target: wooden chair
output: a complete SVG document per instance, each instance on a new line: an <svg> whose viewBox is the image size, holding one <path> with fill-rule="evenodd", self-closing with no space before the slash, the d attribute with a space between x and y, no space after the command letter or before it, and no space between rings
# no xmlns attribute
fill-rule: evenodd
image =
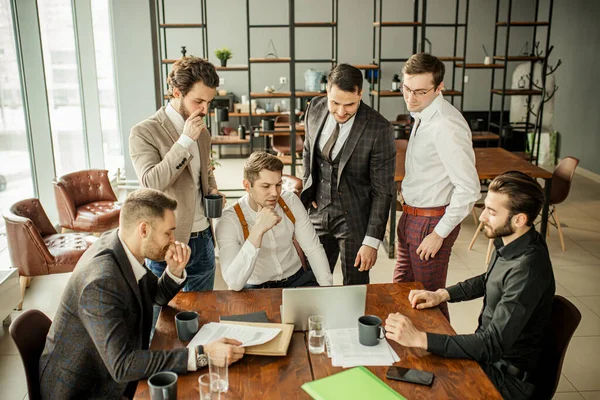
<svg viewBox="0 0 600 400"><path fill-rule="evenodd" d="M291 154L291 147L290 136L280 136L272 135L271 137L272 141L272 147L279 156L287 155ZM301 155L303 150L304 142L302 135L296 135L296 146L295 150L297 155ZM275 124L289 123L289 115L280 115L275 118Z"/></svg>
<svg viewBox="0 0 600 400"><path fill-rule="evenodd" d="M28 390L29 399L34 400L41 399L40 385L39 380L39 361L45 345L47 335L51 325L51 321L45 314L38 310L32 309L24 312L15 319L10 326L9 330L10 334L16 345L24 365Z"/></svg>
<svg viewBox="0 0 600 400"><path fill-rule="evenodd" d="M569 194L573 177L579 161L577 158L568 156L564 158L555 168L553 172L550 198L549 202L550 204L549 223L557 228L561 245L562 252L566 251L564 238L556 206L565 201ZM483 228L483 222L480 222L469 246L469 250L471 250L479 233ZM491 242L488 246L488 255L486 263L489 263L492 245ZM547 233L547 237L549 237L550 231L548 228Z"/></svg>
<svg viewBox="0 0 600 400"><path fill-rule="evenodd" d="M531 379L535 386L533 399L551 399L554 395L560 379L563 362L570 341L581 320L581 314L577 308L568 300L561 296L555 295L553 300L551 317L544 336L544 344L540 355L539 368Z"/></svg>

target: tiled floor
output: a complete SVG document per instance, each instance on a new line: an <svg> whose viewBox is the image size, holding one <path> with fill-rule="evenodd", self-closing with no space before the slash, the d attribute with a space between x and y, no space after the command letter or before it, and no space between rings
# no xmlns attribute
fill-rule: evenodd
<svg viewBox="0 0 600 400"><path fill-rule="evenodd" d="M582 321L571 342L563 368L563 375L555 398L562 400L587 400L600 399L600 291L600 184L576 175L568 201L558 207L563 222L567 248L565 254L561 251L556 230L552 228L549 243L557 284L557 293L566 297L578 307L582 314ZM464 221L460 235L454 247L448 275L448 284L452 284L483 272L487 241L481 234L472 252L466 249L476 228L473 218L469 217ZM16 349L5 327L0 330L0 398L7 400L27 398L25 377L22 365ZM34 278L26 293L24 309L37 308L45 312L52 318L70 274ZM477 326L477 318L482 304L481 300L450 305L452 324L458 333L472 333ZM217 180L223 188L241 188L242 160L221 160L222 166L216 170ZM371 273L371 282L390 282L395 261L387 258L384 251L380 249L378 262ZM227 289L218 271L215 289ZM0 265L7 266L8 252L4 251L0 255ZM337 266L335 277L335 284L341 284L341 273ZM13 312L12 317L16 317L19 312Z"/></svg>

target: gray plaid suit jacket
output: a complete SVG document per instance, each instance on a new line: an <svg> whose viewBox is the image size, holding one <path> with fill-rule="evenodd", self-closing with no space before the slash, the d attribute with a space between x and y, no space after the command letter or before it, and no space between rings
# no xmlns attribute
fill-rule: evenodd
<svg viewBox="0 0 600 400"><path fill-rule="evenodd" d="M351 132L342 150L338 174L337 189L341 194L341 202L351 234L360 243L366 235L379 239L383 239L390 210L394 182L396 149L395 149L393 127L384 117L361 101ZM305 206L309 207L316 197L315 147L317 143L317 137L329 113L327 105L327 97L321 97L312 100L306 111L305 124L305 137L303 157L304 174L303 179L304 185L301 198Z"/></svg>
<svg viewBox="0 0 600 400"><path fill-rule="evenodd" d="M147 342L149 333L143 330L143 318L152 318L152 304L143 300L131 266L115 229L103 235L80 259L66 287L48 335L40 361L40 380L42 397L50 399L91 398L113 399L122 397L129 382L136 384L139 379L146 378L159 371L168 370L178 373L187 373L188 348L180 348L167 351L150 351L143 349L144 334ZM148 270L148 291L158 305L165 305L177 294L181 287L165 274L160 279Z"/></svg>

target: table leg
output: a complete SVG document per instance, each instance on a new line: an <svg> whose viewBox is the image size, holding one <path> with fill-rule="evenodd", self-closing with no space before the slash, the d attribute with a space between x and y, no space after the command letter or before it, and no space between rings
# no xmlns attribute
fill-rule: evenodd
<svg viewBox="0 0 600 400"><path fill-rule="evenodd" d="M545 240L548 227L548 222L550 202L550 198L552 183L552 178L546 178L544 187L545 197L545 201L543 206L542 213L541 226L540 233Z"/></svg>

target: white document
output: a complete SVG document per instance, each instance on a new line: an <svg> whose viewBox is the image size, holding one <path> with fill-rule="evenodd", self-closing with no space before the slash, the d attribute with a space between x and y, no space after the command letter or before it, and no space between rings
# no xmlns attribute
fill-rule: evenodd
<svg viewBox="0 0 600 400"><path fill-rule="evenodd" d="M386 339L381 339L377 345L373 346L365 346L361 344L358 339L358 328L350 329L337 329L327 330L326 335L326 342L328 353L332 360L332 365L347 368L357 366L380 366L391 365L401 360L397 354L389 344Z"/></svg>
<svg viewBox="0 0 600 400"><path fill-rule="evenodd" d="M218 323L209 323L203 325L187 346L189 348L206 344L221 338L225 338L234 339L242 342L242 347L253 346L267 343L273 339L281 332L281 328L267 328L234 324Z"/></svg>

